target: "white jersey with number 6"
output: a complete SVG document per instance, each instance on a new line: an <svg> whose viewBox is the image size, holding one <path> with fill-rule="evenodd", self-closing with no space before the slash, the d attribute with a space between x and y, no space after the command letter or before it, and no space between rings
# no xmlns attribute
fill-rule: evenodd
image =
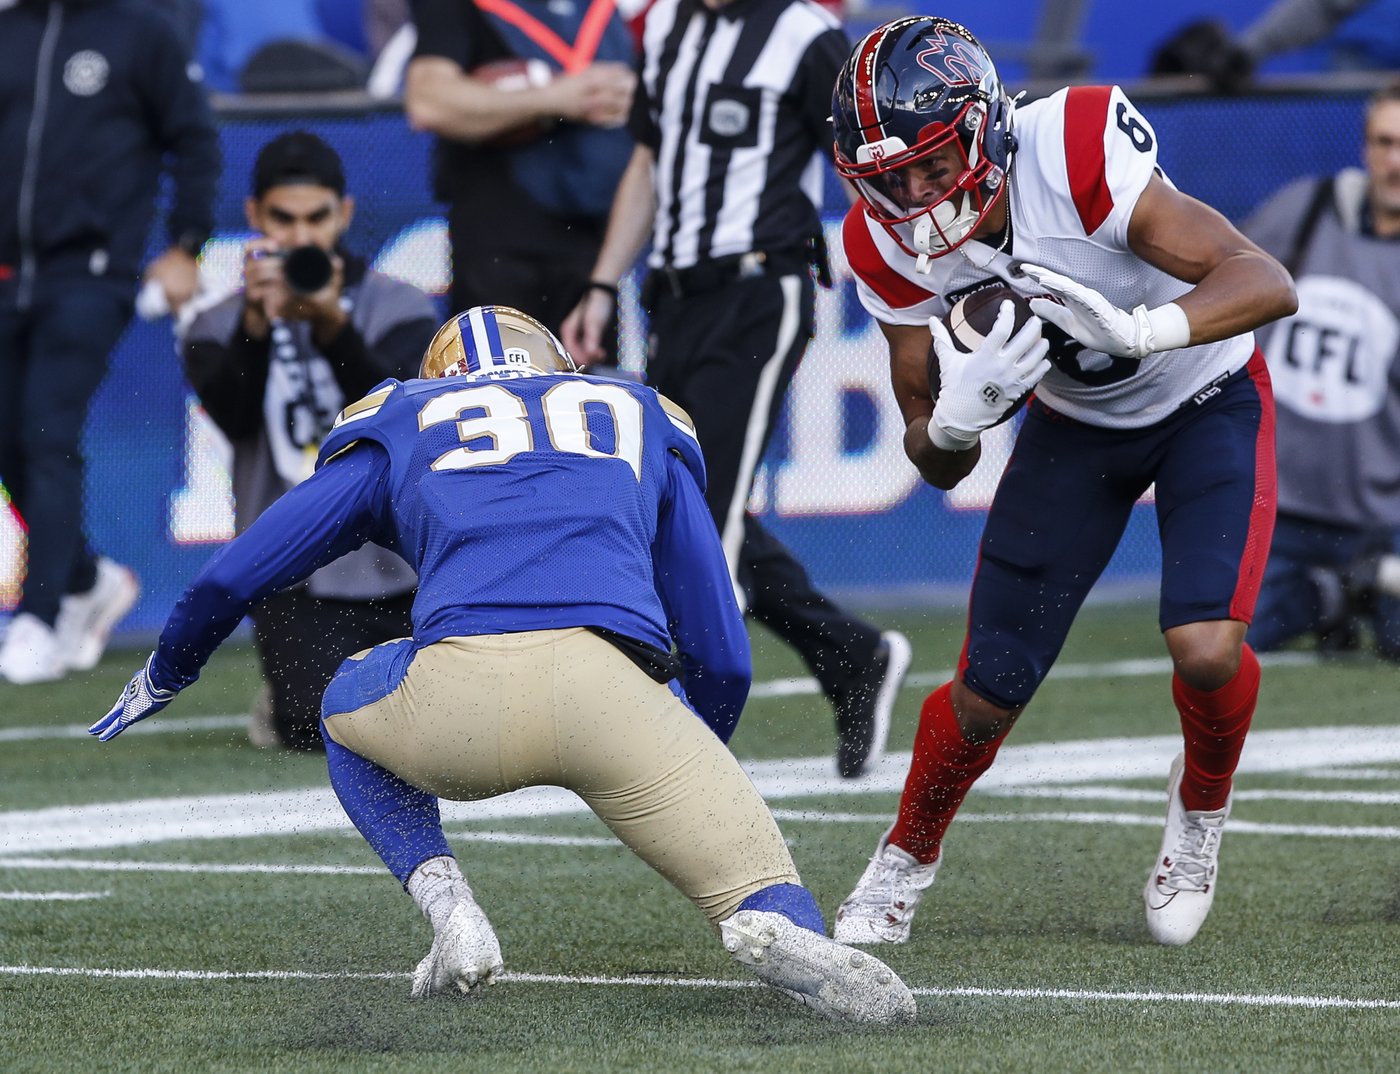
<svg viewBox="0 0 1400 1074"><path fill-rule="evenodd" d="M842 238L863 306L879 321L894 325L921 325L948 312L948 297L998 275L1024 294L1035 294L1034 284L1015 273L1017 261L1045 266L1099 292L1126 311L1144 303L1150 309L1178 298L1192 287L1142 261L1127 246L1128 225L1135 205L1158 167L1156 133L1117 86L1074 87L1016 109L1014 129L1018 143L1010 172L1011 242L1003 254L976 240L921 267L910 253L857 203L846 216ZM1139 362L1085 349L1051 330L1053 367L1036 389L1037 398L1067 416L1095 426L1133 428L1154 424L1219 377L1244 367L1254 350L1252 332L1196 347L1154 353ZM909 224L899 225L904 247L914 248Z"/></svg>

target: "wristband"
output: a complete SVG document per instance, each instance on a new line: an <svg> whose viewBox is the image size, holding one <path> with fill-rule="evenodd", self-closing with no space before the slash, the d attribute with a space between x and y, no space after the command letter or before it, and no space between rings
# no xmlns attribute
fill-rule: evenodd
<svg viewBox="0 0 1400 1074"><path fill-rule="evenodd" d="M585 287L585 294L589 291L596 290L607 292L616 304L619 296L618 286L597 280L589 280Z"/></svg>
<svg viewBox="0 0 1400 1074"><path fill-rule="evenodd" d="M927 434L929 439L935 447L947 452L963 452L969 450L978 444L981 435L977 433L972 434L971 440L965 440L951 433L942 427L931 417L927 425Z"/></svg>
<svg viewBox="0 0 1400 1074"><path fill-rule="evenodd" d="M1143 353L1181 349L1189 345L1191 330L1186 314L1178 304L1171 302L1150 310L1143 305L1136 307L1131 314L1138 325L1140 343L1145 345Z"/></svg>

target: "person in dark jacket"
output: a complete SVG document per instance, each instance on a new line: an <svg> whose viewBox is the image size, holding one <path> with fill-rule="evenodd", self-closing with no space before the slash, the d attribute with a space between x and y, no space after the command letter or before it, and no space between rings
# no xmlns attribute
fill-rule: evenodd
<svg viewBox="0 0 1400 1074"><path fill-rule="evenodd" d="M0 648L0 678L16 684L50 681L97 664L110 630L135 602L138 584L130 570L92 552L84 532L81 436L90 401L106 372L111 351L131 317L162 172L173 178L173 203L167 218L168 248L146 267L145 276L174 309L190 298L197 284L196 257L212 228L212 201L220 169L217 135L202 85L173 23L159 7L134 0L22 0L0 12L0 203L0 412L0 480L28 530L28 561L20 601Z"/></svg>

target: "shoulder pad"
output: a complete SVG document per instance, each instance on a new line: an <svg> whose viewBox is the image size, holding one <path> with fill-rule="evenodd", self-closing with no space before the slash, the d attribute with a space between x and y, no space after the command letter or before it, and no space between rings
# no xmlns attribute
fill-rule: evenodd
<svg viewBox="0 0 1400 1074"><path fill-rule="evenodd" d="M322 443L316 464L318 468L362 439L367 431L371 420L378 414L401 384L395 380L386 380L364 397L346 406L339 414Z"/></svg>
<svg viewBox="0 0 1400 1074"><path fill-rule="evenodd" d="M703 457L696 433L693 421L685 409L658 392L656 397L670 423L673 433L667 446L680 457L695 478L701 490L705 489L706 479Z"/></svg>

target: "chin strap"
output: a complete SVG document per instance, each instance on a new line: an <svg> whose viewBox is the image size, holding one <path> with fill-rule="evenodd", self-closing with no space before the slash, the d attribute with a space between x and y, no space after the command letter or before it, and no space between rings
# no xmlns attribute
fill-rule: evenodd
<svg viewBox="0 0 1400 1074"><path fill-rule="evenodd" d="M960 244L978 223L978 215L971 207L971 198L964 194L962 208L954 209L951 200L941 202L919 216L913 223L912 239L916 255L916 271L922 274L930 273L934 259L947 253Z"/></svg>

